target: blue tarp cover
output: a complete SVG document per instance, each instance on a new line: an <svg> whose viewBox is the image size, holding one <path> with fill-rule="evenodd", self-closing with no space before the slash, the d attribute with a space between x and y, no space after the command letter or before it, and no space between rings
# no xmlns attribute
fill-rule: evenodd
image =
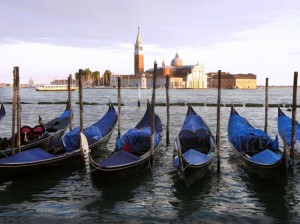
<svg viewBox="0 0 300 224"><path fill-rule="evenodd" d="M230 117L228 127L228 138L230 142L234 145L236 149L240 150L242 145L246 142L249 141L254 138L258 138L265 139L267 145L271 145L270 146L275 149L278 149L278 137L274 140L269 137L265 132L259 129L256 129L250 125L248 121L244 118L237 114L232 114Z"/></svg>
<svg viewBox="0 0 300 224"><path fill-rule="evenodd" d="M280 135L283 140L286 139L286 144L289 146L291 146L291 142L292 124L292 119L285 115L283 115L278 117L278 130ZM297 121L296 123L295 128L295 140L300 140L300 125Z"/></svg>
<svg viewBox="0 0 300 224"><path fill-rule="evenodd" d="M65 110L60 116L56 118L45 124L46 131L47 130L60 129L64 128L68 125L69 121L69 112L70 112L69 110ZM73 113L72 116L73 118Z"/></svg>
<svg viewBox="0 0 300 224"><path fill-rule="evenodd" d="M92 125L92 126L96 126L100 131L102 134L102 136L104 136L109 132L112 127L116 122L118 116L117 113L113 107L111 107L101 119L97 122Z"/></svg>
<svg viewBox="0 0 300 224"><path fill-rule="evenodd" d="M137 128L130 129L119 139L116 145L116 150L125 149L124 147L128 147L130 148L130 152L138 152L140 148L149 148L150 150L150 141L151 131L151 127L145 127L147 128L139 129L135 129ZM160 138L159 134L155 131L154 138L154 148L158 145Z"/></svg>
<svg viewBox="0 0 300 224"><path fill-rule="evenodd" d="M111 156L103 160L99 165L102 167L110 167L115 166L128 164L139 160L140 159L139 157L132 154L123 150L115 152L112 156Z"/></svg>
<svg viewBox="0 0 300 224"><path fill-rule="evenodd" d="M183 154L184 159L188 162L188 163L193 165L198 164L204 163L208 161L211 157L210 156L200 152L193 149L191 149L187 151Z"/></svg>
<svg viewBox="0 0 300 224"><path fill-rule="evenodd" d="M34 148L36 149L27 150L22 152L16 153L16 154L6 158L0 159L0 164L16 163L33 162L39 161L55 157L54 155L50 154L39 148Z"/></svg>
<svg viewBox="0 0 300 224"><path fill-rule="evenodd" d="M211 159L211 157L210 156L200 152L193 149L190 149L184 153L183 154L184 159L191 165L195 165L204 163ZM173 161L173 165L177 167L179 166L179 157L176 157Z"/></svg>
<svg viewBox="0 0 300 224"><path fill-rule="evenodd" d="M192 115L187 115L184 122L183 126L182 126L181 130L189 130L193 132L194 132L199 129L205 130L203 129L205 129L209 130L207 126L203 120L199 115L195 114L190 114Z"/></svg>
<svg viewBox="0 0 300 224"><path fill-rule="evenodd" d="M78 126L71 131L64 135L63 139L62 140L66 151L69 152L74 150L78 148L79 146L79 140L78 140L80 132L80 128ZM84 129L84 133L89 141L89 139L100 140L102 137L102 135L98 127L94 126L87 127L89 128Z"/></svg>
<svg viewBox="0 0 300 224"><path fill-rule="evenodd" d="M272 151L268 149L265 149L259 153L253 156L252 156L250 160L257 163L264 164L271 164L275 163L281 159L281 155L277 154Z"/></svg>
<svg viewBox="0 0 300 224"><path fill-rule="evenodd" d="M69 110L66 110L57 118L60 119L69 118L69 113L70 115Z"/></svg>

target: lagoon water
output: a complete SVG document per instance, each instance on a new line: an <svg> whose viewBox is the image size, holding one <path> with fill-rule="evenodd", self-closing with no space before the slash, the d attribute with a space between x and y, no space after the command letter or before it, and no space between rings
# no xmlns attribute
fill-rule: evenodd
<svg viewBox="0 0 300 224"><path fill-rule="evenodd" d="M170 145L166 146L164 135L161 147L155 156L153 171L118 184L98 191L92 187L88 175L79 167L61 167L41 174L24 176L13 181L0 183L0 223L239 223L300 223L300 179L299 168L290 176L288 184L282 185L248 176L238 164L227 139L227 127L230 107L221 107L221 173L217 174L216 170L187 189L181 180L172 165L173 142L182 124L187 110L187 106L170 106ZM30 88L21 90L21 101L30 104L22 104L22 124L33 126L37 124L39 114L46 121L59 115L66 105L60 104L37 104L37 102L51 102L66 101L68 92L37 92ZM117 102L117 89L83 89L83 98L84 102L94 102L98 105L84 105L84 126L88 126L98 120L106 111L108 101ZM152 90L141 90L141 108L137 107L138 89L122 89L122 133L135 125L143 115L145 111L147 99L151 100ZM170 91L170 103L182 102L201 103L217 103L217 90L186 90L174 89ZM222 90L222 97L221 102L225 104L236 103L264 103L265 97L265 89L255 90ZM236 107L237 111L243 116L247 118L253 126L263 129L264 125L264 107ZM292 104L292 88L270 88L269 93L269 104ZM216 107L202 106L194 106L195 110L201 115L212 130L216 131ZM11 132L11 104L5 104L7 115L1 122L1 136L8 136ZM271 136L275 136L277 132L277 108L269 108L268 131ZM72 92L74 116L74 125L78 127L79 119L78 92ZM12 96L12 88L1 88L0 93L3 102L11 102ZM100 149L103 155L107 155L114 148L116 133L116 129L106 148ZM161 118L162 122L166 126L166 108L162 106L156 106L156 112ZM156 102L165 103L165 90L159 89L156 92ZM284 110L291 117L291 112Z"/></svg>

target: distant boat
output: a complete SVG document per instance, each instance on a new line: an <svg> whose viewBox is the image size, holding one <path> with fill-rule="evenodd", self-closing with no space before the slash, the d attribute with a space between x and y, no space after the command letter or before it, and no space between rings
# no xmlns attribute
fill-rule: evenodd
<svg viewBox="0 0 300 224"><path fill-rule="evenodd" d="M57 85L45 84L47 85L43 85L36 87L36 91L68 91L68 85ZM78 88L75 86L71 86L71 91L76 91Z"/></svg>

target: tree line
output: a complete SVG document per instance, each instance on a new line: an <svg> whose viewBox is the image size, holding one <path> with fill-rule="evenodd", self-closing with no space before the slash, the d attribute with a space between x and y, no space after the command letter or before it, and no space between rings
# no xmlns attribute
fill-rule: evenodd
<svg viewBox="0 0 300 224"><path fill-rule="evenodd" d="M100 72L98 71L92 71L88 68L87 68L83 70L83 76L82 78L83 86L110 86L111 74L112 76L112 74L110 70L105 70L105 71L101 78L100 76ZM75 74L75 78L78 83L79 76L79 72L76 72Z"/></svg>

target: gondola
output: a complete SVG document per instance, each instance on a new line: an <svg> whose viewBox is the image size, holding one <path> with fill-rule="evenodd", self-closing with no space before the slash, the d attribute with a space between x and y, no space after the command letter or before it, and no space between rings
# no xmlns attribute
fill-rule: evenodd
<svg viewBox="0 0 300 224"><path fill-rule="evenodd" d="M0 122L6 114L6 112L5 108L3 104L3 102L1 102L0 113Z"/></svg>
<svg viewBox="0 0 300 224"><path fill-rule="evenodd" d="M278 131L281 138L284 142L284 143L289 149L291 146L292 124L292 119L289 117L278 107L278 116L277 121ZM300 125L296 120L295 125L295 131L294 150L295 154L294 152L295 165L296 164L300 163Z"/></svg>
<svg viewBox="0 0 300 224"><path fill-rule="evenodd" d="M152 167L153 156L160 144L162 136L162 124L158 115L155 115L155 123L154 146L154 152L152 156L150 148L151 124L152 111L149 102L148 102L146 111L143 117L138 124L134 128L127 131L122 137L117 139L115 150L107 157L100 162L96 162L92 157L90 151L87 147L83 149L85 159L86 167L91 179L92 184L96 188L100 188L115 183L120 183L120 181L133 177ZM82 136L82 137L84 141L84 136Z"/></svg>
<svg viewBox="0 0 300 224"><path fill-rule="evenodd" d="M60 139L69 125L70 120L69 115L68 103L63 113L59 116L44 124L39 120L39 124L32 128L32 127L26 125L21 127L20 132L21 137L20 146L20 151L23 151L37 147L44 149L48 149L51 139ZM2 138L0 144L0 158L7 157L11 155L11 151L12 137L8 138ZM17 135L15 135L15 139L17 139ZM17 149L14 150L17 152Z"/></svg>
<svg viewBox="0 0 300 224"><path fill-rule="evenodd" d="M278 138L272 139L268 134L263 131L259 129L255 129L245 118L239 115L232 105L228 126L228 139L232 146L238 158L237 157L238 162L242 164L245 169L250 175L254 175L261 178L268 179L278 182L282 183L286 182L288 175L290 164L287 158L286 149L282 151L279 149Z"/></svg>
<svg viewBox="0 0 300 224"><path fill-rule="evenodd" d="M200 179L211 170L216 160L216 147L215 140L207 124L203 121L202 117L197 114L194 110L191 105L188 105L188 110L184 122L178 135L175 140L174 144L173 159L173 166L177 169L179 174L184 181L186 186L188 187L196 181Z"/></svg>
<svg viewBox="0 0 300 224"><path fill-rule="evenodd" d="M51 139L51 143L49 149L46 151L40 148L29 149L16 154L9 157L0 159L0 181L13 179L19 175L45 170L47 168L55 168L64 165L69 165L72 161L74 162L81 161L82 156L80 146L80 138L79 136L80 130L79 126L63 136L61 140ZM94 149L101 146L106 145L112 133L117 122L118 115L111 103L108 110L102 118L92 125L84 129L84 132L88 139L88 143L91 149Z"/></svg>

